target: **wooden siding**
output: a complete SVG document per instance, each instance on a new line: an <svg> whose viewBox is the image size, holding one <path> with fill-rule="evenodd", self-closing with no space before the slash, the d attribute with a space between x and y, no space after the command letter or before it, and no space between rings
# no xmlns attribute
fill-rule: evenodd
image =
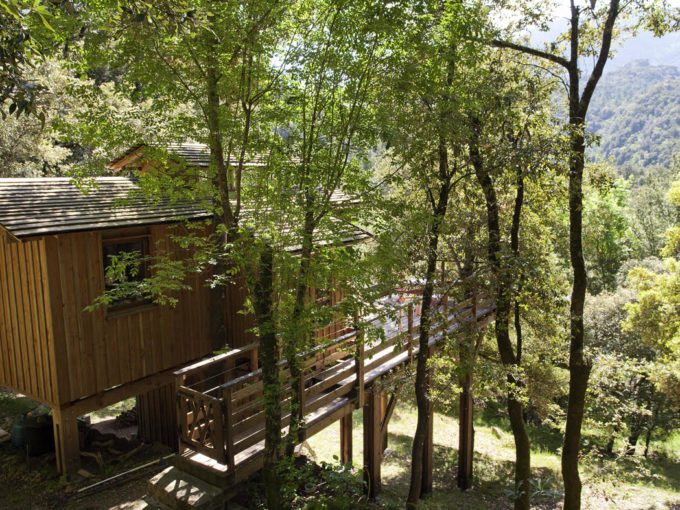
<svg viewBox="0 0 680 510"><path fill-rule="evenodd" d="M102 256L102 231L63 234L45 237L47 252L51 255L48 263L52 311L56 341L55 348L58 366L67 368L59 371L59 403L64 403L99 393L112 387L134 381L201 357L210 353L208 314L208 291L199 275L191 276L188 281L192 287L191 291L178 292L179 303L175 307L151 305L144 305L126 310L107 311L103 306L92 312L83 309L104 291L104 272ZM165 225L155 225L148 228L152 256L165 252L176 258L186 257L190 254L169 240L169 230L175 227Z"/></svg>
<svg viewBox="0 0 680 510"><path fill-rule="evenodd" d="M173 383L137 396L138 433L138 437L146 442L158 441L169 446L176 452L177 446L177 408L175 387Z"/></svg>
<svg viewBox="0 0 680 510"><path fill-rule="evenodd" d="M339 337L348 332L347 321L338 315L331 321L331 323L325 327L319 329L316 333L317 338L328 341ZM330 295L330 301L327 305L336 306L343 300L343 290L335 290ZM316 297L316 289L311 289L310 293L314 300Z"/></svg>
<svg viewBox="0 0 680 510"><path fill-rule="evenodd" d="M40 401L51 404L57 401L56 371L53 344L54 337L52 327L49 289L47 283L47 268L48 256L42 238L27 240L20 242L0 233L0 384L12 388Z"/></svg>
<svg viewBox="0 0 680 510"><path fill-rule="evenodd" d="M245 301L249 293L246 282L243 278L238 278L236 283L226 284L225 293L226 317L226 330L228 342L231 347L242 347L256 341L255 334L251 331L255 324L255 317L251 314L242 313Z"/></svg>

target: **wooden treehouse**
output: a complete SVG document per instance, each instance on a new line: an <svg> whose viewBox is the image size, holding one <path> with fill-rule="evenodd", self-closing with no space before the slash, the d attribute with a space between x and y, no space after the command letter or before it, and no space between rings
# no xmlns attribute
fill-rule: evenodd
<svg viewBox="0 0 680 510"><path fill-rule="evenodd" d="M58 469L72 472L79 464L79 444L76 417L128 398L138 396L139 432L144 440L160 440L170 445L176 444L174 418L173 371L212 352L207 313L209 295L199 275L189 278L190 291L180 292L177 308L158 306L144 300L125 300L89 312L83 309L106 290L105 268L108 254L134 250L151 257L163 251L173 257L187 257L188 253L172 242L170 237L173 232L181 232L184 219L202 220L207 217L206 211L191 204L148 206L140 199L133 200L123 207L112 209L113 202L127 197L134 184L127 178L101 178L96 180L97 188L84 195L66 179L0 179L0 383L52 407ZM234 338L248 343L243 315L234 314ZM238 290L234 289L232 299L239 300Z"/></svg>
<svg viewBox="0 0 680 510"><path fill-rule="evenodd" d="M160 441L177 448L177 415L173 372L209 355L222 346L209 337L209 290L205 284L206 274L188 277L189 290L179 292L177 307L160 306L142 299L127 299L88 311L84 310L109 287L105 274L110 255L135 251L150 258L164 253L177 260L192 256L191 251L178 247L171 235L186 233L186 221L209 223L210 213L196 203L147 203L142 197L128 196L136 187L134 180L122 177L96 178L94 187L85 195L66 178L0 179L0 384L52 407L58 471L74 472L80 463L77 417L128 398L137 396L138 436L145 441ZM244 285L227 285L225 291L226 336L230 347L237 348L253 343L253 318L240 312L247 294ZM190 144L170 147L178 157L177 169L193 171L197 177L209 166L210 158L205 146ZM145 146L134 147L109 165L113 171L145 172L154 162L145 156ZM244 373L257 368L257 349L251 349L237 360ZM330 337L343 333L343 324L332 324L322 333ZM368 235L357 229L349 234L346 243L358 242ZM337 294L323 297L334 304L341 298ZM150 271L144 266L139 278Z"/></svg>

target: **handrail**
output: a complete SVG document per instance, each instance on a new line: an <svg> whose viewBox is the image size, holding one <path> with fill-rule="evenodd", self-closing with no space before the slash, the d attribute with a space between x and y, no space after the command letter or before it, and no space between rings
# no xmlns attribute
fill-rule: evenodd
<svg viewBox="0 0 680 510"><path fill-rule="evenodd" d="M290 391L299 393L300 408L299 412L303 422L308 413L314 413L338 397L348 395L354 406L360 407L364 402L364 387L396 366L413 361L420 349L415 337L419 327L414 316L415 300L406 304L407 331L388 331L386 341L377 341L366 344L361 340L364 330L365 319L360 321L355 317L353 330L296 355L303 363L303 376L298 386L286 385L284 403L291 398ZM178 407L180 430L180 447L193 449L227 465L229 470L235 469L235 456L264 438L264 416L262 406L262 382L256 379L262 376L261 368L214 387L210 391L220 390L214 396L182 386L182 377L193 371L204 369L212 363L231 359L260 346L258 342L212 357L177 371ZM493 312L494 304L488 293L483 290L454 303L443 299L435 309L441 319L433 323L428 344L431 348L449 334L468 324L483 320ZM277 361L278 367L286 374L288 360ZM283 416L282 425L286 426L291 417L289 412Z"/></svg>
<svg viewBox="0 0 680 510"><path fill-rule="evenodd" d="M225 353L222 353L209 358L204 359L178 370L173 373L174 377L179 377L214 363L232 358L258 347L261 342L257 341L242 347L235 348Z"/></svg>

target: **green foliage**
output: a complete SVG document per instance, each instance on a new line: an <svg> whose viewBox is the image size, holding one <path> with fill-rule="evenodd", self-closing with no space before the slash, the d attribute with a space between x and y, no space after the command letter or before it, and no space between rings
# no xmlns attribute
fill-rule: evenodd
<svg viewBox="0 0 680 510"><path fill-rule="evenodd" d="M623 262L630 257L632 250L631 246L632 242L628 217L626 213L626 203L630 185L624 180L619 178L604 188L600 187L591 188L585 192L583 211L584 218L583 235L584 250L589 272L589 291L595 295L603 290L614 290L616 286L616 276Z"/></svg>

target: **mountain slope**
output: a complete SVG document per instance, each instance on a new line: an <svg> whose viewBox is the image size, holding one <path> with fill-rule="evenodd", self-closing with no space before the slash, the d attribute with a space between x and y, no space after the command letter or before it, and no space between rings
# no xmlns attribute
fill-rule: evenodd
<svg viewBox="0 0 680 510"><path fill-rule="evenodd" d="M675 152L680 152L680 71L674 66L649 65L646 60L638 60L631 63L603 76L593 98L589 113L589 130L602 138L600 146L590 148L590 154L598 159L606 159L611 157L618 166L628 165L647 166L658 164L669 165Z"/></svg>

